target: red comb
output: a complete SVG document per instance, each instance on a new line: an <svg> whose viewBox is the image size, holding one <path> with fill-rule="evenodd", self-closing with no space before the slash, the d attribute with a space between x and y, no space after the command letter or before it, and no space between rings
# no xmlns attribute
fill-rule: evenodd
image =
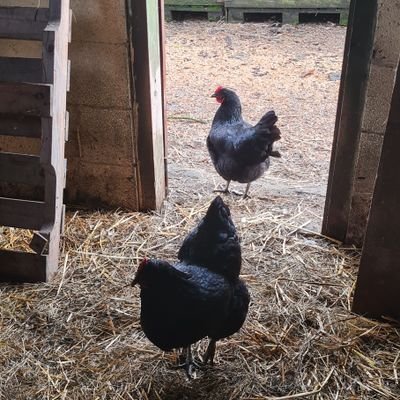
<svg viewBox="0 0 400 400"><path fill-rule="evenodd" d="M215 91L214 93L216 93L220 92L223 88L222 86L218 86Z"/></svg>

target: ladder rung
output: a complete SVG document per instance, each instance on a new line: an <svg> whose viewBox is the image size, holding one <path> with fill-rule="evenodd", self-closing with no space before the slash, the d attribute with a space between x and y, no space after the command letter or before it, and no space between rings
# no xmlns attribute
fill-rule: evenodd
<svg viewBox="0 0 400 400"><path fill-rule="evenodd" d="M21 114L33 116L50 117L50 109L51 87L48 85L33 84L25 83L10 83L0 82L0 113L17 114Z"/></svg>
<svg viewBox="0 0 400 400"><path fill-rule="evenodd" d="M37 201L22 200L9 198L0 197L0 225L11 227L36 230L40 230L44 226L45 217L46 203Z"/></svg>
<svg viewBox="0 0 400 400"><path fill-rule="evenodd" d="M17 82L40 83L50 83L43 81L43 64L41 59L29 58L4 57L0 57L0 76L2 81L7 82Z"/></svg>
<svg viewBox="0 0 400 400"><path fill-rule="evenodd" d="M0 250L0 282L42 282L46 280L46 268L47 260L46 256L42 256L37 254L5 250Z"/></svg>
<svg viewBox="0 0 400 400"><path fill-rule="evenodd" d="M11 136L16 136L36 138L41 138L41 119L38 117L26 115L8 114L0 114L0 135Z"/></svg>
<svg viewBox="0 0 400 400"><path fill-rule="evenodd" d="M27 7L0 7L0 38L18 39L27 40L42 40L43 32L49 21L49 9L45 8Z"/></svg>
<svg viewBox="0 0 400 400"><path fill-rule="evenodd" d="M44 186L44 171L40 163L40 157L31 155L0 152L0 182L19 183L37 186Z"/></svg>

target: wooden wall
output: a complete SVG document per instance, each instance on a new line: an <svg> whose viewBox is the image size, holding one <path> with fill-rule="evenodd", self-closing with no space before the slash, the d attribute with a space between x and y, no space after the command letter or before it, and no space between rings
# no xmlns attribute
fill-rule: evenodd
<svg viewBox="0 0 400 400"><path fill-rule="evenodd" d="M135 39L132 35L131 0L70 0L73 13L72 28L72 41L70 45L71 79L68 107L70 114L69 140L65 149L68 160L66 198L66 204L95 208L100 207L111 208L120 207L134 210L159 208L165 196L165 184L163 131L163 112L159 52L145 55L149 60L135 60L148 66L147 70L142 70L142 76L158 74L158 79L152 83L151 91L143 91L138 94L136 88L137 83L132 44ZM0 52L14 55L30 53L33 58L39 50L33 43L0 43ZM28 148L32 153L39 144L25 140L12 143L6 138L7 142L0 142L0 147L22 152ZM46 0L1 0L9 5L46 5ZM160 39L157 18L149 24L152 42L159 45ZM159 111L150 115L137 105L148 101ZM154 15L149 13L139 20L140 28L135 34L142 32L147 19ZM156 0L148 1L142 0L143 4L157 4ZM141 118L147 125L146 129L138 122ZM147 142L147 147L140 148L140 142Z"/></svg>
<svg viewBox="0 0 400 400"><path fill-rule="evenodd" d="M350 10L352 22L348 30L337 117L323 227L323 233L347 243L361 246L364 239L374 186L380 158L394 84L398 58L400 53L400 42L396 39L400 34L400 26L398 22L400 15L400 0L352 0Z"/></svg>

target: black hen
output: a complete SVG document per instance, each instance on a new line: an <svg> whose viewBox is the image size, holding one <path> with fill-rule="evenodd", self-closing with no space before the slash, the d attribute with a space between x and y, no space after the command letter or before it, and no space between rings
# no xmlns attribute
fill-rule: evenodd
<svg viewBox="0 0 400 400"><path fill-rule="evenodd" d="M207 138L207 147L214 165L218 173L227 181L227 185L223 192L228 192L229 185L231 180L247 184L244 197L247 195L251 182L259 178L269 167L270 162L269 157L280 157L279 152L273 150L273 143L280 139L280 131L275 125L278 119L273 110L266 113L257 124L253 126L243 120L240 100L234 91L219 86L212 96L221 104L214 117L210 132Z"/></svg>
<svg viewBox="0 0 400 400"><path fill-rule="evenodd" d="M245 321L250 298L246 286L239 278L241 263L241 253L239 241L231 218L229 209L218 196L211 204L206 215L184 241L178 256L179 262L174 265L158 260L143 260L138 269L133 284L139 283L141 290L141 326L149 340L165 352L177 348L186 348L187 356L184 366L190 378L193 367L190 345L207 336L211 338L203 362L213 362L216 341L229 336L238 331Z"/></svg>

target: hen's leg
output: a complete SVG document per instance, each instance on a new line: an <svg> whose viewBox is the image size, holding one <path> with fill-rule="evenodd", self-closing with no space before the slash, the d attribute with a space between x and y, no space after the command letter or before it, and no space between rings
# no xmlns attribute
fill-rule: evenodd
<svg viewBox="0 0 400 400"><path fill-rule="evenodd" d="M229 186L231 181L229 180L228 180L225 188L223 189L214 189L213 192L218 192L227 194L228 192L229 194Z"/></svg>
<svg viewBox="0 0 400 400"><path fill-rule="evenodd" d="M185 371L188 378L189 379L195 378L195 367L201 368L200 367L193 359L191 349L191 345L187 346L189 347L184 348L181 355L184 355L185 359L185 363L179 364L175 367L176 369L183 368Z"/></svg>
<svg viewBox="0 0 400 400"><path fill-rule="evenodd" d="M214 365L214 358L216 347L216 340L212 339L210 339L210 341L206 351L203 357L203 364L207 364L208 361L210 361L210 365Z"/></svg>
<svg viewBox="0 0 400 400"><path fill-rule="evenodd" d="M249 198L248 193L250 186L250 182L248 183L247 184L245 191L243 195L243 199L247 198L248 196Z"/></svg>

